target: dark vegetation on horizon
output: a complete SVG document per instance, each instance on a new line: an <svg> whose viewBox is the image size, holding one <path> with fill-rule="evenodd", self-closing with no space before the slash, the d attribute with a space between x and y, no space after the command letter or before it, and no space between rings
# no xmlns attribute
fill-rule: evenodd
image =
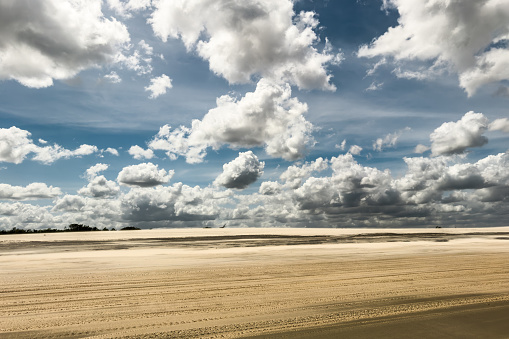
<svg viewBox="0 0 509 339"><path fill-rule="evenodd" d="M45 228L47 229L19 229L15 227L10 230L0 230L0 234L15 234L46 233L69 232L77 232L98 231L116 231L115 227L110 229L106 228L100 229L96 227L91 227L86 225L80 224L71 224L63 229ZM140 230L140 228L129 226L125 227L119 230Z"/></svg>

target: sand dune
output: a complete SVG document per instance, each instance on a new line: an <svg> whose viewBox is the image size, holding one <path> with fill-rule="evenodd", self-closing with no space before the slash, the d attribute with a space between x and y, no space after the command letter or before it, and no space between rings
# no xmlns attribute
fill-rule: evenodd
<svg viewBox="0 0 509 339"><path fill-rule="evenodd" d="M0 236L0 338L196 338L279 337L294 338L409 338L508 338L509 329L509 228L487 229L349 230L327 229L200 229L10 235Z"/></svg>

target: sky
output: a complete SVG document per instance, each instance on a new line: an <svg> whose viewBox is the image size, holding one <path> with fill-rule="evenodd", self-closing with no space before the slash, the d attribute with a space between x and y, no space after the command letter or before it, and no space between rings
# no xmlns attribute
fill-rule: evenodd
<svg viewBox="0 0 509 339"><path fill-rule="evenodd" d="M509 190L509 0L160 0L0 0L0 229L63 228L74 222L100 228L213 227L423 227L501 226L509 223Z"/></svg>

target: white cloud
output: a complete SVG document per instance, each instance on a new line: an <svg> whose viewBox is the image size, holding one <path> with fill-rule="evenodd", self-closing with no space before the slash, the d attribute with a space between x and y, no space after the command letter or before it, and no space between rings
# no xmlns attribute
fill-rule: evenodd
<svg viewBox="0 0 509 339"><path fill-rule="evenodd" d="M509 79L509 51L507 42L509 38L509 0L499 0L450 1L444 0L389 0L384 8L396 8L399 13L398 26L390 28L368 46L362 46L357 53L361 57L392 57L401 66L397 68L399 76L422 78L427 78L445 69L451 69L458 73L460 84L471 96L482 85ZM425 66L416 70L402 70L405 66L404 61L434 62L431 71Z"/></svg>
<svg viewBox="0 0 509 339"><path fill-rule="evenodd" d="M259 161L257 156L251 151L241 152L237 158L228 163L223 165L223 172L214 180L215 185L222 186L226 188L244 189L254 182L263 174L263 170L265 163Z"/></svg>
<svg viewBox="0 0 509 339"><path fill-rule="evenodd" d="M119 16L126 18L132 18L132 12L136 12L147 9L151 6L151 0L129 0L125 1L117 0L107 0L108 6L116 12Z"/></svg>
<svg viewBox="0 0 509 339"><path fill-rule="evenodd" d="M131 146L128 152L134 159L140 160L147 159L152 159L154 156L154 152L150 149L146 149L146 150L141 147L137 145L133 145L135 146Z"/></svg>
<svg viewBox="0 0 509 339"><path fill-rule="evenodd" d="M115 83L115 84L118 83L122 82L122 80L118 74L114 71L111 71L110 73L104 76L104 80L105 78L108 82Z"/></svg>
<svg viewBox="0 0 509 339"><path fill-rule="evenodd" d="M152 163L141 163L141 164L124 167L118 175L117 180L120 184L133 187L150 187L160 185L168 182L174 174L173 169L167 172L163 169L159 169L158 166Z"/></svg>
<svg viewBox="0 0 509 339"><path fill-rule="evenodd" d="M34 152L37 148L37 146L33 144L32 140L30 139L31 133L13 126L7 129L3 128L0 128L0 161L13 163L18 164L22 162L29 153Z"/></svg>
<svg viewBox="0 0 509 339"><path fill-rule="evenodd" d="M13 126L8 129L4 128L0 128L0 162L9 162L17 164L21 163L29 154L34 153L35 155L31 158L34 160L49 164L59 159L63 158L80 157L99 152L99 150L96 146L84 144L73 150L68 150L57 144L42 147L35 145L31 139L30 140L31 133Z"/></svg>
<svg viewBox="0 0 509 339"><path fill-rule="evenodd" d="M78 192L78 194L92 197L96 198L111 197L115 196L119 193L120 189L114 181L108 180L102 175L98 176L95 175L88 180L90 180L88 185L82 188Z"/></svg>
<svg viewBox="0 0 509 339"><path fill-rule="evenodd" d="M352 145L349 149L348 153L352 154L353 155L359 155L361 152L363 148L357 145Z"/></svg>
<svg viewBox="0 0 509 339"><path fill-rule="evenodd" d="M178 156L186 156L187 163L195 163L203 161L208 147L217 149L226 144L232 148L264 146L267 153L274 157L279 157L289 160L296 160L304 155L308 146L314 145L314 140L310 134L313 129L312 124L305 119L303 115L307 110L307 105L291 97L291 90L289 85L282 86L261 78L254 92L247 93L242 99L238 100L230 96L225 95L217 99L217 107L209 111L202 120L193 120L191 128L181 127L171 131L168 125L164 126L149 144L150 149L166 151L169 157L174 159Z"/></svg>
<svg viewBox="0 0 509 339"><path fill-rule="evenodd" d="M429 150L431 148L427 146L422 144L419 144L415 147L414 152L414 153L418 153L421 154Z"/></svg>
<svg viewBox="0 0 509 339"><path fill-rule="evenodd" d="M387 134L384 138L378 138L373 144L373 150L381 152L384 148L389 147L395 147L396 143L403 133L410 130L410 129L411 128L407 127L403 129L396 131L397 132Z"/></svg>
<svg viewBox="0 0 509 339"><path fill-rule="evenodd" d="M492 121L489 125L489 130L499 130L504 132L509 133L509 119L507 118L502 118Z"/></svg>
<svg viewBox="0 0 509 339"><path fill-rule="evenodd" d="M151 84L150 86L145 87L145 91L150 91L151 93L149 97L150 99L154 99L166 93L167 89L171 89L172 88L172 84L171 80L167 75L163 74L159 77L157 77L150 80Z"/></svg>
<svg viewBox="0 0 509 339"><path fill-rule="evenodd" d="M259 193L263 195L274 195L280 193L282 189L282 185L277 182L271 181L265 181L267 182L262 182L259 189Z"/></svg>
<svg viewBox="0 0 509 339"><path fill-rule="evenodd" d="M154 33L164 41L169 37L182 39L188 50L196 50L201 57L209 62L210 68L213 72L224 77L231 83L245 83L250 81L253 76L261 76L277 81L289 82L301 88L335 90L335 86L330 83L331 76L327 74L326 65L330 63L339 63L342 59L341 53L333 54L329 43L320 53L315 46L319 39L315 32L319 23L313 12L302 12L297 15L293 12L293 2L289 0L274 1L270 0L255 0L251 1L233 0L192 0L186 1L160 0L154 3L155 9L149 22L152 26Z"/></svg>
<svg viewBox="0 0 509 339"><path fill-rule="evenodd" d="M280 179L284 182L286 186L293 188L298 188L301 184L303 179L309 177L312 172L318 172L326 170L328 168L329 164L328 160L320 157L315 160L311 162L307 162L302 165L294 165L290 166L280 175Z"/></svg>
<svg viewBox="0 0 509 339"><path fill-rule="evenodd" d="M47 227L47 225L59 225L61 221L58 217L56 217L49 213L47 207L42 207L25 203L16 202L14 203L0 203L0 223L4 229L7 229L15 227L22 228L28 227L33 228Z"/></svg>
<svg viewBox="0 0 509 339"><path fill-rule="evenodd" d="M381 89L384 83L382 82L378 82L374 81L369 85L371 86L367 87L365 91L376 91Z"/></svg>
<svg viewBox="0 0 509 339"><path fill-rule="evenodd" d="M336 144L335 147L336 149L340 149L340 150L344 151L346 146L346 139L345 139L340 143L342 144Z"/></svg>
<svg viewBox="0 0 509 339"><path fill-rule="evenodd" d="M483 134L488 128L488 119L481 113L475 113L472 111L465 114L461 119L456 122L448 122L444 123L439 127L430 135L432 156L458 154L463 153L467 148L476 147L480 147L487 143L488 139Z"/></svg>
<svg viewBox="0 0 509 339"><path fill-rule="evenodd" d="M31 159L38 161L49 164L58 160L62 158L80 157L93 154L99 152L98 148L95 146L86 144L80 145L77 149L73 150L68 150L59 145L55 144L51 146L42 147L38 147L35 151L36 155Z"/></svg>
<svg viewBox="0 0 509 339"><path fill-rule="evenodd" d="M26 200L45 199L49 199L54 198L62 194L60 188L51 186L48 186L44 183L39 183L35 182L37 183L32 183L24 187L22 186L13 186L6 184L0 184L0 199L13 200Z"/></svg>
<svg viewBox="0 0 509 339"><path fill-rule="evenodd" d="M28 87L38 88L51 86L54 80L70 79L82 70L112 63L121 55L130 38L126 26L112 18L106 18L101 11L102 1L98 0L84 1L56 0L32 0L29 5L22 1L9 1L0 3L0 73L0 79L13 79Z"/></svg>
<svg viewBox="0 0 509 339"><path fill-rule="evenodd" d="M108 169L109 167L109 165L108 164L98 163L96 165L92 166L86 170L86 177L90 180L96 177L99 173Z"/></svg>
<svg viewBox="0 0 509 339"><path fill-rule="evenodd" d="M114 148L108 148L105 150L103 151L106 152L116 156L120 156L119 155L118 151Z"/></svg>

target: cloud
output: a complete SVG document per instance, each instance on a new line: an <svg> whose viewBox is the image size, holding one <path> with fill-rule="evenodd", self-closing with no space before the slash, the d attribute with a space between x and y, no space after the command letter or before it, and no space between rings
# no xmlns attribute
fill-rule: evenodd
<svg viewBox="0 0 509 339"><path fill-rule="evenodd" d="M47 199L51 199L56 197L62 194L60 188L51 186L48 186L44 183L39 183L35 182L37 183L32 183L24 187L22 186L13 186L6 184L0 184L0 199L7 200L26 200Z"/></svg>
<svg viewBox="0 0 509 339"><path fill-rule="evenodd" d="M0 79L13 79L28 87L38 88L51 86L54 80L70 79L82 70L116 62L121 55L130 39L127 29L124 25L113 18L106 18L101 11L102 1L98 0L84 1L56 0L29 0L1 2L0 7Z"/></svg>
<svg viewBox="0 0 509 339"><path fill-rule="evenodd" d="M131 222L158 222L158 225L172 226L169 222L179 221L182 222L190 222L193 227L209 220L213 220L218 218L222 210L218 205L228 201L227 195L221 193L209 188L191 187L181 183L177 183L168 187L158 187L143 189L136 188L131 190L121 198L121 203L122 219Z"/></svg>
<svg viewBox="0 0 509 339"><path fill-rule="evenodd" d="M369 45L362 46L357 53L361 57L392 57L398 65L399 74L412 74L417 78L427 78L444 70L454 70L458 75L460 84L471 97L479 87L485 84L509 79L509 51L507 43L509 39L509 8L507 0L444 1L418 0L388 0L386 8L396 8L399 13L398 25L390 28ZM405 61L422 63L430 61L434 63L430 70L426 65L416 71L400 69L405 67Z"/></svg>
<svg viewBox="0 0 509 339"><path fill-rule="evenodd" d="M146 150L141 147L137 145L133 145L128 151L128 153L135 159L139 160L148 159L152 159L154 156L154 152L150 149L146 149Z"/></svg>
<svg viewBox="0 0 509 339"><path fill-rule="evenodd" d="M314 45L320 41L315 31L319 23L314 12L302 12L295 16L293 9L293 2L289 0L274 1L266 0L243 1L239 0L192 0L184 2L168 0L160 0L154 3L155 9L149 21L155 34L165 41L169 37L182 39L188 50L196 50L199 56L208 61L211 70L232 83L247 83L255 76L259 76L290 83L304 89L314 89L335 90L335 86L330 83L331 78L325 67L330 63L338 64L342 59L341 53L333 54L329 43L320 53Z"/></svg>
<svg viewBox="0 0 509 339"><path fill-rule="evenodd" d="M475 113L472 110L464 115L461 119L456 122L448 122L444 123L439 127L430 135L432 156L458 154L463 153L467 148L474 147L480 147L487 143L488 139L483 134L488 128L488 119L481 113Z"/></svg>
<svg viewBox="0 0 509 339"><path fill-rule="evenodd" d="M404 132L411 130L408 126L406 128L396 131L397 132L387 134L384 138L378 138L373 144L373 150L381 152L384 148L389 147L394 147L396 144L398 140Z"/></svg>
<svg viewBox="0 0 509 339"><path fill-rule="evenodd" d="M109 167L109 165L108 164L98 163L96 165L92 166L86 170L86 177L90 180L96 177L97 177L98 173L99 173L108 169Z"/></svg>
<svg viewBox="0 0 509 339"><path fill-rule="evenodd" d="M151 84L150 86L145 87L145 91L150 91L151 93L149 97L150 99L154 99L166 93L167 89L171 89L172 87L172 81L167 75L163 74L159 77L156 77L150 80Z"/></svg>
<svg viewBox="0 0 509 339"><path fill-rule="evenodd" d="M509 133L509 119L507 118L500 118L502 119L497 119L493 121L489 124L489 129L490 131L497 130L502 131L506 133Z"/></svg>
<svg viewBox="0 0 509 339"><path fill-rule="evenodd" d="M214 182L215 185L222 186L226 188L244 189L254 182L263 174L263 170L265 163L259 161L257 156L251 151L241 152L237 158L228 163L223 165L223 172L218 176Z"/></svg>
<svg viewBox="0 0 509 339"><path fill-rule="evenodd" d="M346 146L346 139L345 139L340 143L342 144L336 144L335 147L336 149L340 149L340 150L344 151Z"/></svg>
<svg viewBox="0 0 509 339"><path fill-rule="evenodd" d="M115 13L125 18L132 18L132 12L136 12L147 9L151 6L151 0L129 0L125 1L117 0L107 0L108 7L115 11Z"/></svg>
<svg viewBox="0 0 509 339"><path fill-rule="evenodd" d="M116 84L122 82L122 80L118 74L114 71L111 71L110 73L104 76L104 79L109 82L111 83L115 83Z"/></svg>
<svg viewBox="0 0 509 339"><path fill-rule="evenodd" d="M271 181L265 181L267 182L262 182L259 189L259 193L263 195L274 195L280 193L282 188L282 185L277 182Z"/></svg>
<svg viewBox="0 0 509 339"><path fill-rule="evenodd" d="M250 193L220 189L214 186L202 188L198 186L192 187L179 183L168 186L141 188L136 186L116 195L94 194L90 185L79 190L80 195L57 196L52 206L41 207L24 203L0 203L0 224L2 228L47 227L51 224L61 228L72 222L82 223L102 227L120 227L130 225L150 227L205 226L221 225L225 222L233 226L305 226L322 227L327 226L348 227L352 226L393 227L428 226L432 224L452 226L487 225L502 225L509 210L507 206L509 187L509 152L491 155L474 162L467 162L466 157L456 156L416 157L403 159L407 166L406 171L393 178L389 170L382 171L359 163L348 153L329 159L318 159L298 165L291 165L279 181L262 182L258 192ZM104 163L90 167L91 183L107 180L100 173L105 167ZM21 198L20 189L16 188L17 199ZM42 191L52 188L42 184ZM0 192L8 191L0 188Z"/></svg>
<svg viewBox="0 0 509 339"><path fill-rule="evenodd" d="M90 178L88 185L78 190L78 194L91 197L96 198L112 197L117 195L120 190L118 186L114 181L108 180L102 175L100 176L95 176Z"/></svg>
<svg viewBox="0 0 509 339"><path fill-rule="evenodd" d="M318 172L326 170L329 166L328 160L320 157L315 160L311 162L307 162L299 166L295 165L290 166L280 175L280 179L284 182L286 186L293 188L298 188L301 184L303 179L308 177L314 172Z"/></svg>
<svg viewBox="0 0 509 339"><path fill-rule="evenodd" d="M32 159L47 164L49 164L61 158L81 157L87 155L99 152L99 150L96 146L84 144L73 150L68 150L57 144L42 147L35 145L31 139L30 140L31 133L14 126L10 128L0 128L0 162L8 162L18 164L24 161L28 154L34 153Z"/></svg>
<svg viewBox="0 0 509 339"><path fill-rule="evenodd" d="M72 157L80 157L93 154L99 152L97 146L90 145L86 144L80 145L77 149L73 150L68 150L59 145L55 144L51 146L42 147L38 147L35 151L36 155L32 159L43 163L48 164L52 163L62 158L68 159Z"/></svg>
<svg viewBox="0 0 509 339"><path fill-rule="evenodd" d="M13 126L7 129L3 128L0 128L0 161L13 163L18 164L22 162L29 153L34 152L37 148L37 146L33 144L32 140L30 139L31 133Z"/></svg>
<svg viewBox="0 0 509 339"><path fill-rule="evenodd" d="M9 229L14 227L25 228L25 227L36 228L44 227L48 225L57 225L61 222L58 217L55 217L49 212L47 207L42 207L25 203L16 202L14 203L0 203L0 223L4 229Z"/></svg>
<svg viewBox="0 0 509 339"><path fill-rule="evenodd" d="M419 144L415 147L414 152L414 153L418 153L421 154L429 150L431 148L427 146L422 144Z"/></svg>
<svg viewBox="0 0 509 339"><path fill-rule="evenodd" d="M118 151L114 148L107 148L103 151L109 153L116 156L120 156L119 155Z"/></svg>
<svg viewBox="0 0 509 339"><path fill-rule="evenodd" d="M264 146L267 153L274 157L280 157L286 160L295 160L304 156L308 147L314 145L314 140L311 135L313 128L312 124L305 119L303 114L307 112L307 105L291 97L291 90L289 85L278 85L266 79L261 79L258 83L255 91L247 93L244 97L239 100L227 95L217 98L217 107L211 110L200 120L193 120L191 128L182 126L172 131L168 125L162 127L159 132L149 144L149 148L156 150L164 150L171 159L175 159L179 156L185 156L187 162L192 163L202 162L208 147L218 149L225 144L232 148Z"/></svg>
<svg viewBox="0 0 509 339"><path fill-rule="evenodd" d="M167 172L163 169L159 170L158 166L152 163L141 163L141 164L124 167L118 175L117 180L120 184L133 187L151 187L163 184L168 183L171 178L174 174L173 169Z"/></svg>
<svg viewBox="0 0 509 339"><path fill-rule="evenodd" d="M377 82L373 81L370 85L370 86L365 89L365 91L376 91L381 89L384 83L382 82Z"/></svg>
<svg viewBox="0 0 509 339"><path fill-rule="evenodd" d="M359 155L361 152L363 148L357 145L352 145L349 149L348 153L352 154L353 155Z"/></svg>

